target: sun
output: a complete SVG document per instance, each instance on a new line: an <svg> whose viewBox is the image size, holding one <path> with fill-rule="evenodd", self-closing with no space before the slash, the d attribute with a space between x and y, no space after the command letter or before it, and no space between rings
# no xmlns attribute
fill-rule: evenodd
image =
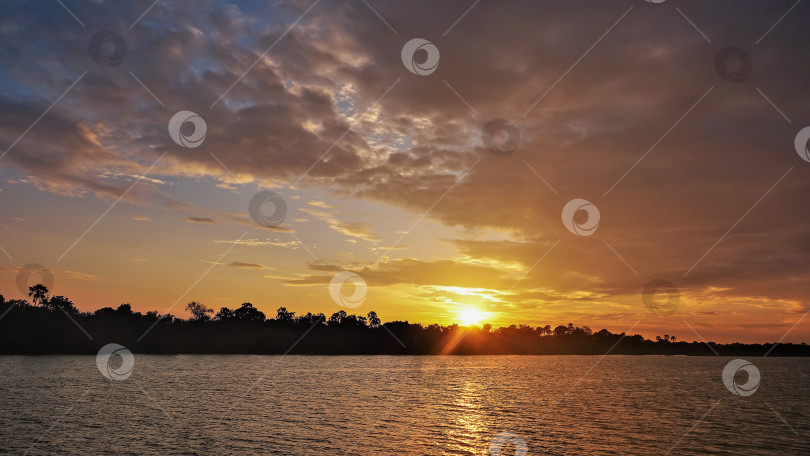
<svg viewBox="0 0 810 456"><path fill-rule="evenodd" d="M462 326L471 326L475 325L479 323L489 316L489 312L484 312L476 308L470 307L466 307L459 310L459 321Z"/></svg>

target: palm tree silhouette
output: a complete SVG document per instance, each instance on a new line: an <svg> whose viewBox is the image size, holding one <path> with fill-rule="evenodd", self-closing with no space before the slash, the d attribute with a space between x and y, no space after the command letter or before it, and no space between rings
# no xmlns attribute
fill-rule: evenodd
<svg viewBox="0 0 810 456"><path fill-rule="evenodd" d="M48 288L41 284L36 284L36 285L29 287L29 291L28 296L31 297L34 304L37 305L37 304L42 305L47 298Z"/></svg>

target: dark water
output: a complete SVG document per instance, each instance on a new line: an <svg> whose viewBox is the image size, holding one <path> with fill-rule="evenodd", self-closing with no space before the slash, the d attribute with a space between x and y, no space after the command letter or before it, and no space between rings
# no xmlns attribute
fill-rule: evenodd
<svg viewBox="0 0 810 456"><path fill-rule="evenodd" d="M0 452L7 454L141 454L440 455L488 455L493 437L507 431L526 442L527 454L705 455L710 454L810 454L810 359L750 359L762 375L759 387L751 396L736 396L722 383L723 368L732 358L640 357L541 356L532 357L376 357L162 356L136 355L131 377L120 381L104 379L91 356L0 357ZM502 455L516 454L514 443L504 444Z"/></svg>

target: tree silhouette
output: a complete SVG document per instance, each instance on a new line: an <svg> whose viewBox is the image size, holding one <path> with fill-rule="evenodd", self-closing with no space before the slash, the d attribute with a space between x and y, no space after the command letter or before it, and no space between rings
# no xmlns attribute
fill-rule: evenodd
<svg viewBox="0 0 810 456"><path fill-rule="evenodd" d="M116 314L124 316L129 316L133 314L133 312L129 303L126 303L119 305L119 307L115 310Z"/></svg>
<svg viewBox="0 0 810 456"><path fill-rule="evenodd" d="M296 324L304 326L309 327L313 326L316 322L322 323L326 321L325 315L321 313L317 314L313 314L309 312L301 317L296 318Z"/></svg>
<svg viewBox="0 0 810 456"><path fill-rule="evenodd" d="M234 317L240 320L257 321L265 321L266 317L264 313L255 308L250 302L246 302L241 305L241 307L233 312Z"/></svg>
<svg viewBox="0 0 810 456"><path fill-rule="evenodd" d="M373 328L377 328L381 325L381 321L376 312L375 311L371 311L367 314L367 318L369 325L369 327Z"/></svg>
<svg viewBox="0 0 810 456"><path fill-rule="evenodd" d="M28 301L19 299L13 299L5 302L7 305L13 307L23 309L31 307L31 305Z"/></svg>
<svg viewBox="0 0 810 456"><path fill-rule="evenodd" d="M222 307L219 312L215 315L215 318L220 321L226 321L235 318L234 316L234 312L230 309L226 307Z"/></svg>
<svg viewBox="0 0 810 456"><path fill-rule="evenodd" d="M329 326L340 326L343 320L347 317L347 313L343 310L339 310L341 311L335 313L331 315L328 322Z"/></svg>
<svg viewBox="0 0 810 456"><path fill-rule="evenodd" d="M209 314L213 313L213 310L202 304L194 301L187 303L186 310L192 313L193 319L197 321L207 321L211 318Z"/></svg>
<svg viewBox="0 0 810 456"><path fill-rule="evenodd" d="M80 312L66 296L53 296L49 300L46 287L31 287L31 295L38 305L32 307L27 300L6 300L0 296L0 354L96 354L101 345L110 341L135 347L142 353L273 354L350 355L422 355L455 354L464 355L535 354L632 355L653 354L714 356L713 349L724 356L810 356L810 346L790 343L768 344L722 344L680 341L668 334L648 340L638 334L612 333L606 329L593 332L586 326L562 325L554 327L550 325L532 327L524 323L496 328L488 324L480 328L433 324L426 326L405 321L382 322L376 312L371 311L365 316L349 314L344 309L334 313L328 319L321 313L297 316L285 307L278 308L275 318L269 319L251 303L246 302L234 310L224 307L212 318L213 310L193 300L185 307L192 315L186 320L152 311L144 313L136 311L127 303L114 308L105 307L92 312ZM57 308L72 316L68 320Z"/></svg>
<svg viewBox="0 0 810 456"><path fill-rule="evenodd" d="M282 322L291 322L293 319L295 314L292 312L287 311L286 307L280 307L277 311L277 315L276 320Z"/></svg>
<svg viewBox="0 0 810 456"><path fill-rule="evenodd" d="M36 285L29 287L29 291L28 296L32 298L33 303L36 305L43 305L45 300L47 299L48 288L41 284L36 284Z"/></svg>
<svg viewBox="0 0 810 456"><path fill-rule="evenodd" d="M52 310L60 310L60 309L69 314L78 314L79 312L72 301L67 298L63 296L55 296L43 302L45 302L44 306Z"/></svg>

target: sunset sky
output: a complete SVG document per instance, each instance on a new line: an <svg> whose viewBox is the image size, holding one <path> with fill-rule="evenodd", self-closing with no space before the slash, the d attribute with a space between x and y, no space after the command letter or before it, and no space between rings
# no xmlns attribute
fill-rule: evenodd
<svg viewBox="0 0 810 456"><path fill-rule="evenodd" d="M0 248L0 291L7 299L23 297L14 281L21 267L32 262L46 266L54 275L53 293L70 297L83 312L128 302L138 311L156 310L186 316L181 309L192 299L216 309L249 301L272 317L280 305L298 313L339 311L327 288L335 272L354 271L369 285L365 302L349 313L377 311L382 319L449 324L476 310L495 326L576 324L653 336L673 333L683 340L703 339L752 342L780 340L810 308L810 165L795 151L794 138L810 121L810 2L774 1L557 2L475 0L407 2L393 0L248 2L164 1L109 2L65 0L58 2L3 2L0 12ZM281 194L288 208L282 224L269 228L257 224L248 213L249 202L261 189ZM201 146L186 149L171 139L167 127L177 111L196 112L208 126ZM568 231L561 216L568 201L584 198L599 209L599 227L588 237ZM403 65L402 48L415 37L427 40L439 49L439 64L431 74L417 75ZM642 302L642 289L655 278L671 282L680 292L679 306L670 316L653 313ZM102 29L121 36L128 49L120 65L102 66L89 57L88 42ZM482 142L482 128L494 118L511 122L521 136L514 154L495 154ZM723 79L716 68L717 54L730 45L746 51L754 65L742 83ZM786 341L810 340L809 318L789 332ZM586 213L578 211L575 223L585 223Z"/></svg>

